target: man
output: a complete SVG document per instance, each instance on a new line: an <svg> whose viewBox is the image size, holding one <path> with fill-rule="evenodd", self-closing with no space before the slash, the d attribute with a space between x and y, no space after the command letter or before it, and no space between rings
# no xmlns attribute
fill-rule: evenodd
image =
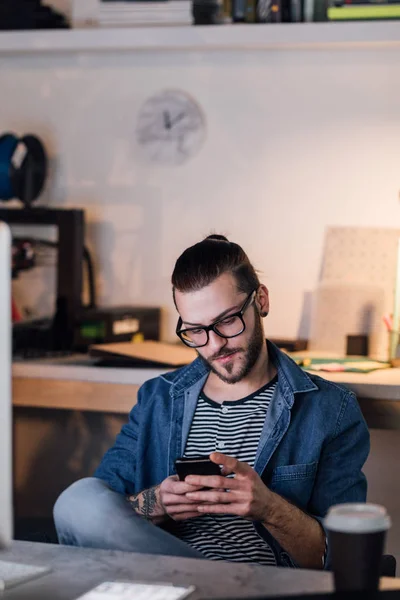
<svg viewBox="0 0 400 600"><path fill-rule="evenodd" d="M329 555L322 520L331 505L344 502L364 502L366 498L366 480L361 470L369 451L369 433L353 393L319 377L305 373L288 357L264 338L262 322L269 312L269 295L242 248L221 236L213 235L186 250L176 263L172 278L174 300L179 314L177 333L183 342L197 350L198 358L190 365L147 382L140 389L137 402L111 449L105 455L94 477L78 481L63 493L56 503L54 514L60 543L147 553L313 568L329 568ZM178 481L174 461L181 456L192 457L206 454L223 469L221 475L187 476L185 481Z"/></svg>

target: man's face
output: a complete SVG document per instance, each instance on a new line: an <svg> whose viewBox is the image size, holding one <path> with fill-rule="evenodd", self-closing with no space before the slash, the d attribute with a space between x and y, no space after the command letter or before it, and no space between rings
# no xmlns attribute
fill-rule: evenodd
<svg viewBox="0 0 400 600"><path fill-rule="evenodd" d="M196 349L198 354L216 375L225 382L231 384L239 382L249 374L254 366L259 356L265 340L260 318L253 302L243 315L246 330L235 338L222 338L213 331L209 331L209 341L206 346ZM216 321L240 310L247 298L245 293L238 291L234 277L230 274L223 274L211 284L198 291L183 293L176 291L175 296L176 304L182 320L182 329L210 325Z"/></svg>

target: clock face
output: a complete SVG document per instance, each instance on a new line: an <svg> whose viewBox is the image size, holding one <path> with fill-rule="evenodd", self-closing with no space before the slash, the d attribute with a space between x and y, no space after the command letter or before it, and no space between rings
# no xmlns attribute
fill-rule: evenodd
<svg viewBox="0 0 400 600"><path fill-rule="evenodd" d="M171 90L165 90L151 97L144 103L139 112L136 133L136 138L142 153L150 162L165 165L179 165L185 162L198 153L205 139L206 128L204 115L196 102L184 92Z"/></svg>

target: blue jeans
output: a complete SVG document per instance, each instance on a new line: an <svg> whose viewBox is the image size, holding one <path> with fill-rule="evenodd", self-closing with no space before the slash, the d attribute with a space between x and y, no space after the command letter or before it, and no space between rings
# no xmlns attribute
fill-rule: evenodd
<svg viewBox="0 0 400 600"><path fill-rule="evenodd" d="M150 554L179 556L190 558L205 558L201 554L179 539L136 514L124 496L111 490L102 480L95 478L85 478L74 483L61 494L54 507L54 519L58 537L60 544L93 548L108 549Z"/></svg>

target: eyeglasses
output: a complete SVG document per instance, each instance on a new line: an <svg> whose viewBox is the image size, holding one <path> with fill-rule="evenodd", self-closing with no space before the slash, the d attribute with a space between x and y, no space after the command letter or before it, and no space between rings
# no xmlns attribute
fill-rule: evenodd
<svg viewBox="0 0 400 600"><path fill-rule="evenodd" d="M209 326L195 327L181 330L182 323L182 319L179 318L176 329L176 333L183 343L190 347L195 348L206 346L209 341L209 332L212 330L219 336L223 338L232 338L238 336L243 333L246 327L243 316L248 307L255 301L256 290L253 290L247 298L241 309L237 312L229 315L215 322Z"/></svg>

